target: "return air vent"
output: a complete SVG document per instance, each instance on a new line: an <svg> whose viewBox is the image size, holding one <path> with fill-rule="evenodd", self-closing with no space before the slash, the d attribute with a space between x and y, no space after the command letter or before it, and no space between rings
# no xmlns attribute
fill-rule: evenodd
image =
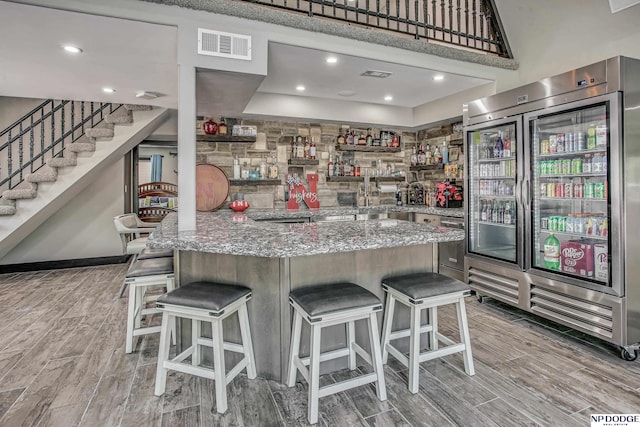
<svg viewBox="0 0 640 427"><path fill-rule="evenodd" d="M469 268L469 286L479 294L492 297L514 305L518 305L519 295L518 281L492 272L480 269L476 267Z"/></svg>
<svg viewBox="0 0 640 427"><path fill-rule="evenodd" d="M361 76L379 78L386 78L392 75L392 72L383 71L375 70L367 70L361 74Z"/></svg>
<svg viewBox="0 0 640 427"><path fill-rule="evenodd" d="M245 60L251 60L251 36L223 32L198 28L198 54Z"/></svg>

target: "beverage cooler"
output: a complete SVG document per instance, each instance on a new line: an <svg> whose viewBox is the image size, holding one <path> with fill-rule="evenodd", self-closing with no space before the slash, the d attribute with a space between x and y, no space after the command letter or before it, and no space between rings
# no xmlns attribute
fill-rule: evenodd
<svg viewBox="0 0 640 427"><path fill-rule="evenodd" d="M635 360L640 340L640 236L637 218L640 213L640 60L616 57L506 92L471 102L464 109L467 182L465 186L467 245L465 259L465 278L480 299L488 296L618 345L624 359Z"/></svg>

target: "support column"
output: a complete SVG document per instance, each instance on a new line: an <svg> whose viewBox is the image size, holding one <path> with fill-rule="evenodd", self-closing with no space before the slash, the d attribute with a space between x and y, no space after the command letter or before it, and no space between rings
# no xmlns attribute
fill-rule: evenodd
<svg viewBox="0 0 640 427"><path fill-rule="evenodd" d="M178 231L194 231L196 227L196 172L195 168L196 162L196 131L195 127L196 111L196 74L195 67L188 65L178 65L179 85L178 132L178 189L179 193L178 226Z"/></svg>

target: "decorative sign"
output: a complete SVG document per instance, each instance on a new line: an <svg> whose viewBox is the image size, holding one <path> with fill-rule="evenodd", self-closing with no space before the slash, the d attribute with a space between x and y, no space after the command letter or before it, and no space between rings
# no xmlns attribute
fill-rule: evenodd
<svg viewBox="0 0 640 427"><path fill-rule="evenodd" d="M308 208L319 208L320 206L317 191L318 174L307 174L307 180L309 184L309 189L307 190L297 174L286 174L286 180L288 187L289 197L287 203L287 210L298 210L300 203L304 201Z"/></svg>

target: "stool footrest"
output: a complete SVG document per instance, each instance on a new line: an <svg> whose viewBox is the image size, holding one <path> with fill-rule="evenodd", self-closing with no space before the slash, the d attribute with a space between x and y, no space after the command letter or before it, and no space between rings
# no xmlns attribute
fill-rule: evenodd
<svg viewBox="0 0 640 427"><path fill-rule="evenodd" d="M164 368L173 370L210 379L215 380L215 371L211 369L190 365L185 364L180 362L176 362L172 361L166 361L162 364Z"/></svg>
<svg viewBox="0 0 640 427"><path fill-rule="evenodd" d="M407 329L397 330L390 333L390 340L395 340L400 338L409 337L410 335L410 328ZM431 332L433 329L432 325L423 325L420 329L420 334L428 332Z"/></svg>
<svg viewBox="0 0 640 427"><path fill-rule="evenodd" d="M225 341L223 346L224 350L231 351L238 353L244 353L244 349L242 345ZM200 337L197 344L213 348L213 339Z"/></svg>
<svg viewBox="0 0 640 427"><path fill-rule="evenodd" d="M161 330L161 326L155 326L151 327L148 327L136 328L132 333L133 336L137 336L154 333L159 333Z"/></svg>
<svg viewBox="0 0 640 427"><path fill-rule="evenodd" d="M353 349L356 353L362 357L368 364L373 365L372 359L371 358L368 352L365 351L360 345L355 342L353 344L352 342Z"/></svg>
<svg viewBox="0 0 640 427"><path fill-rule="evenodd" d="M225 381L227 385L228 384L244 369L248 366L249 362L249 358L245 357L232 368L226 375Z"/></svg>
<svg viewBox="0 0 640 427"><path fill-rule="evenodd" d="M409 367L409 359L402 353L390 344L386 344L386 350L392 355L401 363L406 367Z"/></svg>
<svg viewBox="0 0 640 427"><path fill-rule="evenodd" d="M448 355L464 351L466 346L463 344L457 344L455 345L451 345L437 350L429 351L425 353L421 353L419 357L419 361L422 362L442 357Z"/></svg>
<svg viewBox="0 0 640 427"><path fill-rule="evenodd" d="M326 386L320 388L318 394L320 398L340 392L363 385L374 382L378 380L377 373L370 373L354 378L346 380L333 384Z"/></svg>
<svg viewBox="0 0 640 427"><path fill-rule="evenodd" d="M349 348L342 348L322 353L320 356L320 362L324 362L330 360L336 359L336 358L349 356ZM300 358L300 360L304 366L309 366L310 362L310 357L306 356L308 357Z"/></svg>
<svg viewBox="0 0 640 427"><path fill-rule="evenodd" d="M193 354L194 350L194 346L191 346L178 355L171 360L173 362L181 362Z"/></svg>

